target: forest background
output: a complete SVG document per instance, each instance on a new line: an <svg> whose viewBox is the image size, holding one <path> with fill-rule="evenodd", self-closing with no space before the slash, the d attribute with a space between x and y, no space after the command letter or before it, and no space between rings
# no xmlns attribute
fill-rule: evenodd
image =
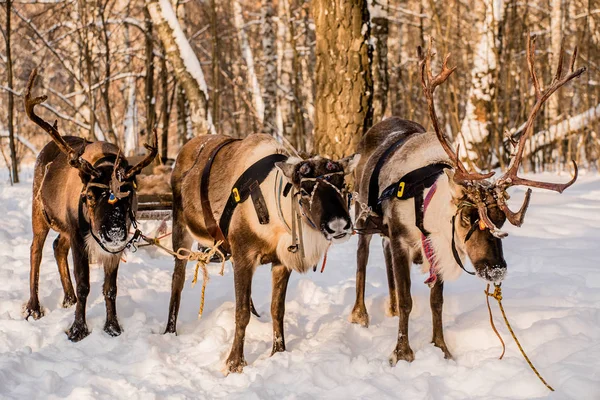
<svg viewBox="0 0 600 400"><path fill-rule="evenodd" d="M571 158L585 169L597 170L600 165L600 65L600 0L558 0L536 1L498 0L259 0L94 0L18 0L1 2L0 31L4 40L0 44L0 146L3 162L17 182L20 162L32 159L49 138L27 119L21 102L27 77L34 67L42 69L36 92L50 95L42 115L57 122L62 133L118 143L127 155L141 154L148 131L158 129L161 159L174 158L184 142L199 134L216 133L239 137L258 132L270 133L300 151L336 157L353 153L361 136L370 126L391 115L413 120L431 128L421 87L416 48L434 37L436 71L444 54L452 52L450 64L458 67L454 75L436 92L437 110L447 131L461 147L461 156L481 168L505 167L511 150L510 141L520 135L535 97L526 63L525 48L528 35L536 35L536 56L541 82L550 83L563 42L568 58L578 45L577 65L587 67L586 73L553 96L536 122L533 135L527 147L525 168L532 171L569 169Z"/></svg>

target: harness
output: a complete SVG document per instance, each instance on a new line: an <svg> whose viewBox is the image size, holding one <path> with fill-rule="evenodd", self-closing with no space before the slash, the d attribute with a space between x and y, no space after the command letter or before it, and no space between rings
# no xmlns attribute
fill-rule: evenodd
<svg viewBox="0 0 600 400"><path fill-rule="evenodd" d="M125 250L132 247L136 250L135 245L139 240L142 232L137 228L137 221L131 207L128 208L128 212L131 223L135 230L133 235L121 249L115 251L107 249L100 239L96 236L91 228L91 223L85 216L83 210L83 206L85 202L86 193L90 187L95 187L108 190L112 190L110 186L102 183L90 182L82 188L78 204L78 210L79 230L82 237L86 237L89 233L103 251L112 254L119 254ZM99 167L103 164L114 164L118 156L110 154L99 159L92 165L95 167ZM108 201L111 205L116 203L118 200L114 193L110 192ZM127 196L132 196L133 191L127 192ZM132 184L135 189L135 183L132 183ZM44 214L47 216L44 210Z"/></svg>
<svg viewBox="0 0 600 400"><path fill-rule="evenodd" d="M215 157L221 149L239 139L227 138L217 145L213 150L203 170L200 186L200 192L203 215L206 227L215 242L222 241L221 247L225 255L231 254L231 248L227 239L230 223L234 212L238 204L242 203L251 197L260 224L268 224L270 220L268 210L260 185L267 177L275 167L275 163L287 160L288 156L281 154L271 154L257 161L242 173L233 186L218 223L213 214L208 194L210 179L210 174Z"/></svg>
<svg viewBox="0 0 600 400"><path fill-rule="evenodd" d="M374 223L376 233L384 234L382 203L387 200L405 200L414 199L416 224L421 233L421 242L424 254L430 265L429 276L424 282L432 288L437 279L437 263L434 250L429 239L430 234L424 227L424 215L437 189L436 181L445 169L453 168L450 164L443 162L427 165L407 173L396 182L386 187L379 196L379 175L383 166L391 154L410 137L406 134L393 143L386 149L377 162L370 178L368 199L367 216L364 224ZM471 275L475 273L466 270L459 256L455 240L455 223L456 217L462 208L475 206L467 201L462 201L452 219L452 252L456 262L464 271ZM478 220L472 226L466 237L465 242L469 240L478 225ZM426 188L431 188L424 199L423 194Z"/></svg>

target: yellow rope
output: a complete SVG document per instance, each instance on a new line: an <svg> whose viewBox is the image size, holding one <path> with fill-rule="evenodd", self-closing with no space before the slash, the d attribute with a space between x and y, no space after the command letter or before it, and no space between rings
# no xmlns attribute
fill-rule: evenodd
<svg viewBox="0 0 600 400"><path fill-rule="evenodd" d="M534 366L526 354L515 334L507 318L504 308L502 304L502 293L500 284L495 284L495 289L493 293L489 293L489 284L488 284L485 292L486 296L492 297L497 300L500 309L507 327L519 349L522 355L532 370L540 380L550 391L555 391L543 378ZM490 312L490 321L492 321L491 308L489 308L489 301L488 303L488 308ZM492 322L492 327L495 329ZM501 340L504 347L504 342ZM499 338L501 336L498 334Z"/></svg>
<svg viewBox="0 0 600 400"><path fill-rule="evenodd" d="M205 301L205 292L209 277L208 270L206 266L214 256L218 254L222 261L221 266L220 275L223 276L225 263L225 258L219 247L223 242L222 240L218 242L212 247L200 252L195 252L185 248L179 248L176 252L161 245L159 240L155 238L150 238L143 235L141 236L148 244L156 246L173 256L181 260L192 261L196 261L194 276L192 283L192 288L197 282L199 269L202 269L203 274L203 278L200 307L198 314L198 318L202 317Z"/></svg>

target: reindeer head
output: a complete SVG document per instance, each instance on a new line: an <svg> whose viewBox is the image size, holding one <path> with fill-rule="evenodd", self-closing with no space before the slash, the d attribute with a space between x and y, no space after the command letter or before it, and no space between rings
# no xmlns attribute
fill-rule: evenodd
<svg viewBox="0 0 600 400"><path fill-rule="evenodd" d="M121 152L104 154L93 164L81 157L85 149L85 145L78 150L73 149L58 132L57 123L50 125L35 113L34 107L46 100L47 96L31 98L31 90L37 76L37 70L33 70L30 76L25 93L25 109L29 118L48 133L59 149L65 154L70 165L79 170L79 175L83 184L80 202L80 211L85 221L79 221L80 225L85 222L89 224L91 235L105 251L114 252L122 251L127 241L127 237L134 213L137 207L137 199L135 195L135 178L141 172L143 168L151 163L157 154L157 134L154 130L153 146L145 145L149 152L143 160L134 166L129 166L127 160L121 157Z"/></svg>
<svg viewBox="0 0 600 400"><path fill-rule="evenodd" d="M457 67L448 68L447 64L450 54L445 57L441 72L434 77L431 71L432 45L431 41L426 55L419 49L421 80L434 130L441 145L454 165L454 170L447 174L452 188L453 205L456 209L452 222L453 238L470 258L479 277L492 282L499 282L505 277L507 267L503 256L501 239L508 235L500 230L506 219L515 226L521 226L530 201L531 189L527 190L523 204L518 212L511 211L507 204L509 187L520 185L556 191L560 193L573 184L577 178L577 166L573 160L574 177L565 184L548 183L529 180L518 177L517 173L522 159L525 144L532 134L534 120L546 100L561 87L584 72L585 67L574 70L577 53L576 47L570 61L570 72L563 74L563 52L562 48L556 73L551 83L545 90L541 90L535 69L535 37L529 36L527 44L527 61L536 96L536 101L529 115L522 135L515 145L510 164L506 172L497 181L490 181L493 171L484 174L468 171L458 157L458 151L453 150L437 118L433 96L434 89L447 80Z"/></svg>
<svg viewBox="0 0 600 400"><path fill-rule="evenodd" d="M284 162L275 164L294 187L293 193L299 203L302 213L313 228L319 230L327 240L335 242L347 241L352 233L352 224L349 213L348 195L345 184L345 175L350 174L358 163L360 155L352 155L336 162L319 156L303 160L296 158L291 158Z"/></svg>

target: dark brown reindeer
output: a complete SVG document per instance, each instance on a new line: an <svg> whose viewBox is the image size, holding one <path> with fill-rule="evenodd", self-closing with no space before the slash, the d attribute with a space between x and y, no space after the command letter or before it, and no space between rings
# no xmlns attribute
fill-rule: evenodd
<svg viewBox="0 0 600 400"><path fill-rule="evenodd" d="M524 179L517 176L525 144L532 134L534 120L546 100L558 89L584 72L586 68L574 69L577 49L573 53L568 74L563 73L562 50L558 68L552 82L545 89L541 88L534 68L535 54L534 39L529 38L527 48L527 61L536 95L536 102L528 117L523 134L516 145L508 170L496 181L489 180L493 172L482 174L468 171L452 148L437 118L433 96L435 88L447 80L455 69L447 66L448 56L444 60L441 72L434 77L431 71L431 43L426 56L419 52L423 88L435 133L428 132L419 124L397 118L390 118L376 125L367 132L359 146L358 152L362 157L355 173L360 200L370 206L357 210L365 235L359 237L356 300L350 318L351 322L368 326L368 316L364 301L366 267L372 233L382 233L390 296L389 313L400 317L397 344L390 358L391 366L399 360L411 361L415 358L408 339L408 320L412 307L410 269L411 263L423 264L424 271L429 271L429 278L425 281L431 287L430 300L433 324L433 344L442 350L446 358L452 357L444 340L442 322L443 289L444 281L456 278L464 268L465 254L471 260L477 276L488 282L498 283L504 279L507 268L504 258L501 239L507 235L499 230L507 219L514 226L521 226L530 201L531 189L527 190L522 207L516 212L509 210L507 189L512 186L522 185L561 192L573 184L577 177L577 167L573 161L575 176L566 184L545 183Z"/></svg>
<svg viewBox="0 0 600 400"><path fill-rule="evenodd" d="M130 242L126 239L137 208L135 177L146 166L152 162L157 153L157 137L154 131L153 146L145 145L149 151L144 160L131 167L116 145L106 142L89 142L81 138L60 135L56 123L52 126L35 113L34 107L46 100L46 96L32 98L31 93L37 74L36 69L30 75L25 94L25 109L29 118L48 133L52 139L41 151L36 161L33 182L32 225L34 238L31 247L30 297L25 307L25 316L37 319L44 315L38 298L39 274L43 246L50 228L60 233L54 242L53 246L64 292L63 307L68 307L76 303L75 318L67 333L69 339L76 342L86 337L89 333L86 322L86 301L90 289L89 276L89 261L91 254L103 263L105 274L103 290L106 305L107 317L104 329L110 336L117 336L122 332L116 316L117 272L122 252ZM67 258L70 248L72 252L77 292L76 296L71 282Z"/></svg>
<svg viewBox="0 0 600 400"><path fill-rule="evenodd" d="M195 138L181 148L172 175L173 199L173 249L190 248L194 239L204 246L212 247L216 240L224 240L222 250L232 255L236 304L234 341L226 363L226 372L241 372L246 364L243 350L246 326L249 322L251 310L251 286L253 274L258 265L271 263L273 284L271 310L273 322L273 343L272 354L285 350L284 329L285 296L291 271L304 273L316 266L331 242L340 242L348 239L353 231L344 186L344 175L352 171L359 157L352 156L336 162L318 156L305 160L287 157L284 149L270 135L254 134L242 140L234 140L225 136L208 135ZM176 323L185 276L186 261L175 260L168 320L165 333L176 333ZM243 201L250 197L253 201Z"/></svg>

